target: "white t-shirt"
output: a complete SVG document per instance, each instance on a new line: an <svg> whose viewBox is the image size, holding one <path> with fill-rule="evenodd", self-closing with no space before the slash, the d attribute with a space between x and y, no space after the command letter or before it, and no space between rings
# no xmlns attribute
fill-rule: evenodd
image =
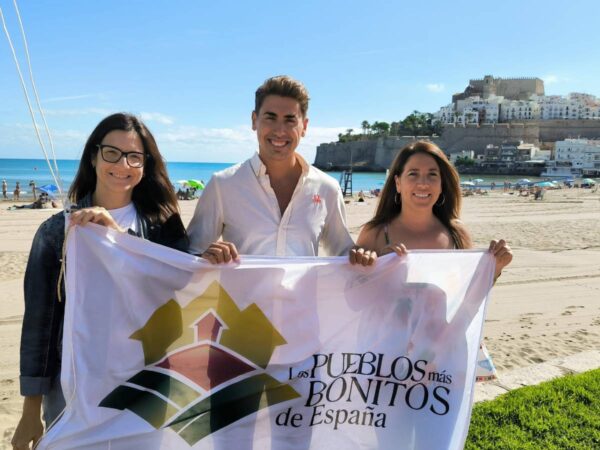
<svg viewBox="0 0 600 450"><path fill-rule="evenodd" d="M135 207L133 203L129 203L129 204L123 207L115 209L108 210L108 211L118 225L126 230L130 229L136 233L139 231L138 228L137 212Z"/></svg>
<svg viewBox="0 0 600 450"><path fill-rule="evenodd" d="M221 237L226 241L233 242L241 255L298 256L317 256L320 242L328 255L345 255L353 243L346 226L345 211L341 190L336 180L306 163L302 157L296 155L302 167L302 173L288 206L282 215L264 165L257 152L253 157L242 163L214 174L199 199L192 219L188 227L191 253L200 254Z"/></svg>

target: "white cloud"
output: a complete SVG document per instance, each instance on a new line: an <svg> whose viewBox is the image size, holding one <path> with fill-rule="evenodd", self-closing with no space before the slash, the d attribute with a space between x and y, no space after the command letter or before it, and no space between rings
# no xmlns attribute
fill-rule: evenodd
<svg viewBox="0 0 600 450"><path fill-rule="evenodd" d="M45 115L52 116L62 117L67 116L76 116L95 115L106 116L113 113L114 111L106 109L100 108L82 108L80 109L44 109Z"/></svg>
<svg viewBox="0 0 600 450"><path fill-rule="evenodd" d="M117 112L114 110L103 108L79 108L77 109L45 109L44 112L46 116L61 117L84 116L93 115L104 117ZM155 122L160 124L169 126L174 124L175 122L173 118L162 113L156 112L142 112L138 114L142 120L149 122Z"/></svg>
<svg viewBox="0 0 600 450"><path fill-rule="evenodd" d="M231 128L208 128L186 125L178 125L154 133L162 153L168 161L230 162L244 161L254 151L256 138L249 126L242 126Z"/></svg>
<svg viewBox="0 0 600 450"><path fill-rule="evenodd" d="M542 78L545 84L546 85L555 84L559 82L561 80L555 75L550 74L543 77Z"/></svg>
<svg viewBox="0 0 600 450"><path fill-rule="evenodd" d="M168 160L180 161L233 162L239 162L248 158L257 148L256 134L249 126L243 125L227 128L207 128L192 126L179 126L156 133L156 137L162 151ZM317 146L322 143L337 141L339 133L345 133L349 127L309 127L307 134L302 140L297 150L311 164L314 160Z"/></svg>
<svg viewBox="0 0 600 450"><path fill-rule="evenodd" d="M5 157L40 158L44 158L43 152L40 145L32 124L25 124L21 123L11 124L0 124L0 156ZM89 133L90 132L72 129L50 129L55 149L57 158L78 158ZM51 152L51 148L44 128L40 127L39 132L49 157L52 157Z"/></svg>
<svg viewBox="0 0 600 450"><path fill-rule="evenodd" d="M256 134L249 125L230 127L211 128L189 125L167 125L153 131L161 152L168 161L233 162L241 162L251 156L258 148ZM20 157L42 158L43 156L31 124L0 124L0 154L4 157L15 157L14 151L19 150ZM79 158L84 144L92 129L53 128L51 131L58 158ZM307 134L298 147L298 152L311 164L314 160L317 146L322 143L337 141L339 133L345 133L350 126L338 127L309 127ZM41 130L44 139L44 131ZM75 109L71 113L75 114Z"/></svg>
<svg viewBox="0 0 600 450"><path fill-rule="evenodd" d="M442 83L432 83L426 85L427 90L434 93L439 93L444 91L445 89L445 85Z"/></svg>
<svg viewBox="0 0 600 450"><path fill-rule="evenodd" d="M172 117L166 115L161 113L151 112L141 112L140 117L145 121L151 122L155 122L159 123L163 125L173 125L175 121Z"/></svg>
<svg viewBox="0 0 600 450"><path fill-rule="evenodd" d="M167 142L171 144L184 145L198 145L203 143L218 142L243 143L251 142L255 139L252 131L250 127L240 126L236 128L205 128L193 126L178 126L161 132L157 132L157 139L163 142Z"/></svg>
<svg viewBox="0 0 600 450"><path fill-rule="evenodd" d="M42 101L43 104L48 103L59 102L76 100L89 98L102 97L100 94L83 94L81 95L54 97L43 100Z"/></svg>
<svg viewBox="0 0 600 450"><path fill-rule="evenodd" d="M574 81L572 77L564 76L559 76L552 74L548 74L542 77L543 82L544 81L545 85L562 84L572 82Z"/></svg>

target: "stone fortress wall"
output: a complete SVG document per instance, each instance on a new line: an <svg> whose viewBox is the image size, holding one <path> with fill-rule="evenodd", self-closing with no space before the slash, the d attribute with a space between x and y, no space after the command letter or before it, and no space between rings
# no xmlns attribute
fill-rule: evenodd
<svg viewBox="0 0 600 450"><path fill-rule="evenodd" d="M521 141L545 148L553 148L554 142L570 138L600 139L600 120L528 120L524 122L513 121L501 123L460 125L446 124L441 136L431 139L447 154L465 151L474 151L476 155L483 153L487 145L492 144L496 146L509 142ZM343 169L350 166L350 155L352 154L353 167L357 170L374 171L382 171L389 167L397 152L404 146L419 137L388 137L376 139L343 143L319 144L314 164L321 169L330 170ZM453 102L473 96L479 96L485 99L492 95L502 96L511 100L527 100L534 94L545 96L543 79L537 78L495 78L489 74L482 79L472 79L463 93L452 95Z"/></svg>
<svg viewBox="0 0 600 450"><path fill-rule="evenodd" d="M473 79L469 81L469 84L463 93L453 95L452 99L454 104L458 100L465 99L471 96L479 96L485 99L489 98L491 95L502 96L507 99L514 100L528 100L534 94L545 96L544 84L543 80L539 78L495 78L491 75L487 75L482 79Z"/></svg>
<svg viewBox="0 0 600 450"><path fill-rule="evenodd" d="M350 167L350 162L352 157L353 166L354 170L361 171L385 171L399 150L410 142L414 141L414 137L389 137L360 141L340 143L327 143L318 145L314 165L319 168L325 170L338 170Z"/></svg>
<svg viewBox="0 0 600 450"><path fill-rule="evenodd" d="M438 145L445 153L449 154L466 150L473 150L477 154L482 154L488 144L499 145L507 142L522 141L540 146L552 145L556 141L568 138L577 138L600 139L600 121L584 120L550 120L546 121L535 121L503 123L484 125L446 126L441 136L430 139ZM350 156L352 152L353 166L355 170L374 171L383 171L388 168L399 150L409 143L420 137L389 137L370 140L341 143L330 143L318 145L314 165L325 170L337 170L346 168L350 166Z"/></svg>

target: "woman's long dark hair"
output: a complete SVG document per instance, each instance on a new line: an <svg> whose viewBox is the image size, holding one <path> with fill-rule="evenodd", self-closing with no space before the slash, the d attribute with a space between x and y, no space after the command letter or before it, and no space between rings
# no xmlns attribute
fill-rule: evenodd
<svg viewBox="0 0 600 450"><path fill-rule="evenodd" d="M381 194L375 215L366 225L370 229L378 228L391 222L402 211L402 202L395 203L396 192L395 176L401 175L408 160L411 156L419 153L428 155L433 157L439 167L442 185L442 191L433 208L433 213L448 230L457 248L461 249L470 248L472 244L468 233L459 220L461 205L461 200L459 176L456 170L438 146L428 141L417 141L402 148L394 160L389 170L389 174Z"/></svg>
<svg viewBox="0 0 600 450"><path fill-rule="evenodd" d="M134 188L132 194L132 200L140 212L154 223L162 223L178 211L178 205L176 197L168 176L166 166L160 153L154 137L142 121L133 115L125 113L116 113L105 118L98 124L89 137L85 145L76 176L69 190L69 199L76 203L82 200L86 195L91 194L95 191L97 179L95 169L92 163L95 159L98 151L97 147L108 133L117 130L129 132L134 130L141 139L146 157L143 169L144 175L141 180Z"/></svg>

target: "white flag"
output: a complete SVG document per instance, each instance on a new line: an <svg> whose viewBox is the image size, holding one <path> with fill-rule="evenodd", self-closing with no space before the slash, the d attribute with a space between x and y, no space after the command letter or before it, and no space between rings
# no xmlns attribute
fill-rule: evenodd
<svg viewBox="0 0 600 450"><path fill-rule="evenodd" d="M73 228L68 235L67 268L67 294L61 380L67 404L64 414L42 439L39 448L46 449L327 449L461 449L465 442L470 417L477 355L487 298L492 281L495 260L485 251L414 251L403 257L388 255L369 268L348 265L347 258L270 258L242 257L242 264L216 267L188 255L97 225Z"/></svg>

